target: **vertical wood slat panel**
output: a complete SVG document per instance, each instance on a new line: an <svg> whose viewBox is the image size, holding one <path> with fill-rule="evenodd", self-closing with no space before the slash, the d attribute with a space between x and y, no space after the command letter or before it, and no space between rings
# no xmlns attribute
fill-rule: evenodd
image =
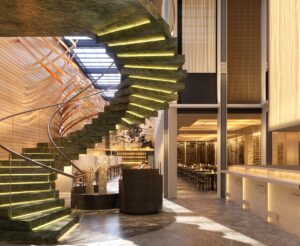
<svg viewBox="0 0 300 246"><path fill-rule="evenodd" d="M300 112L299 108L300 102L300 72L300 29L299 31L300 23L300 0L273 0L269 2L269 53L269 105L269 126L270 130L275 130L300 125Z"/></svg>
<svg viewBox="0 0 300 246"><path fill-rule="evenodd" d="M190 73L216 73L216 0L184 0L182 6L182 50L185 57L185 63L184 68Z"/></svg>
<svg viewBox="0 0 300 246"><path fill-rule="evenodd" d="M228 73L228 103L261 103L261 0L228 0L228 59L227 63Z"/></svg>

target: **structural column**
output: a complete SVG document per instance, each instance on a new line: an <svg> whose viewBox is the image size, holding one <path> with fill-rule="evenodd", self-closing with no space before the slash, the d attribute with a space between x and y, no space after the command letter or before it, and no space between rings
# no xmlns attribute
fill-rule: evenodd
<svg viewBox="0 0 300 246"><path fill-rule="evenodd" d="M164 175L164 197L171 199L177 197L177 108L173 107L168 108L170 109L164 111L164 167L163 171Z"/></svg>
<svg viewBox="0 0 300 246"><path fill-rule="evenodd" d="M218 165L218 198L226 198L226 175L221 171L227 170L227 0L218 0L218 4L217 7L218 11L217 15L218 21L217 23L218 27L218 31L217 36L218 44L217 48L218 50L217 54L218 74L218 102L219 106L218 113L218 159L217 163Z"/></svg>

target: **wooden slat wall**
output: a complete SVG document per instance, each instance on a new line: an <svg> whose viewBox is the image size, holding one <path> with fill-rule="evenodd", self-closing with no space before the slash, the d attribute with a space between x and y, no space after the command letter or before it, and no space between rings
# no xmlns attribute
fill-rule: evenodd
<svg viewBox="0 0 300 246"><path fill-rule="evenodd" d="M300 102L300 72L300 38L299 40L300 30L299 28L300 24L300 0L273 0L269 2L269 14L270 18L269 25L269 86L270 90L269 97L269 126L270 130L276 130L300 125L300 112L299 108Z"/></svg>
<svg viewBox="0 0 300 246"><path fill-rule="evenodd" d="M184 0L182 3L182 51L185 56L185 63L184 68L190 73L216 73L216 0Z"/></svg>
<svg viewBox="0 0 300 246"><path fill-rule="evenodd" d="M228 103L260 103L261 99L261 0L228 0L228 67L227 65L228 73Z"/></svg>
<svg viewBox="0 0 300 246"><path fill-rule="evenodd" d="M80 82L81 87L85 86L90 83L73 63L68 61L68 57L64 54L65 50L59 45L57 38L0 38L0 118L23 111L60 102L66 99L64 97L68 90L67 84L75 84L72 79ZM0 122L0 143L18 151L25 147L34 147L37 142L47 142L47 122L54 109L54 107L20 116ZM72 114L73 118L80 117L103 109L104 101L99 95L97 99L93 98L88 108ZM60 118L59 116L53 125L57 133L59 124ZM0 150L0 158L3 159L8 157L6 152ZM85 94L96 93L93 89ZM69 96L73 95L72 92Z"/></svg>

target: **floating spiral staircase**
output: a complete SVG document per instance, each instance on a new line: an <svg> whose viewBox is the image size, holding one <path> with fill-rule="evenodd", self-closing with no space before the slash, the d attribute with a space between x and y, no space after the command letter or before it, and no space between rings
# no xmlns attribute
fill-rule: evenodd
<svg viewBox="0 0 300 246"><path fill-rule="evenodd" d="M92 124L86 124L82 129L53 140L72 161L78 159L80 154L86 153L88 148L94 148L95 144L101 142L103 137L108 136L110 131L129 128L136 124L144 123L146 118L157 116L157 111L168 107L169 102L176 100L178 91L184 89L183 81L187 73L181 69L185 58L177 53L177 40L171 36L168 26L147 1L138 1L144 8L141 15L116 21L97 33L97 42L105 44L109 53L113 58L123 78L116 94L104 111L99 113L97 118L92 119ZM11 160L0 160L0 230L1 240L12 241L32 241L55 242L79 221L78 217L72 214L70 208L66 208L55 187L56 174L45 168L35 165L27 159L22 158L17 154L11 154ZM64 166L69 165L50 143L38 143L36 148L24 148L22 155L32 160L62 171L64 170Z"/></svg>

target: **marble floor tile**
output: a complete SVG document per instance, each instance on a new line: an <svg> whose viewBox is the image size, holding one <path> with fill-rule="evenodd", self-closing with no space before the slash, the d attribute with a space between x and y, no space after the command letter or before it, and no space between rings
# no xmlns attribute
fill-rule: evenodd
<svg viewBox="0 0 300 246"><path fill-rule="evenodd" d="M247 245L292 246L300 245L300 239L281 230L273 225L266 223L260 218L234 204L218 199L215 192L200 192L195 190L193 186L180 179L178 181L178 198L173 200L164 199L164 211L158 215L138 216L119 214L118 210L105 211L77 211L81 216L80 224L74 231L65 237L59 244L64 245L121 245L128 246L132 245L151 246L241 246ZM117 178L110 185L110 189L115 189L117 186Z"/></svg>

